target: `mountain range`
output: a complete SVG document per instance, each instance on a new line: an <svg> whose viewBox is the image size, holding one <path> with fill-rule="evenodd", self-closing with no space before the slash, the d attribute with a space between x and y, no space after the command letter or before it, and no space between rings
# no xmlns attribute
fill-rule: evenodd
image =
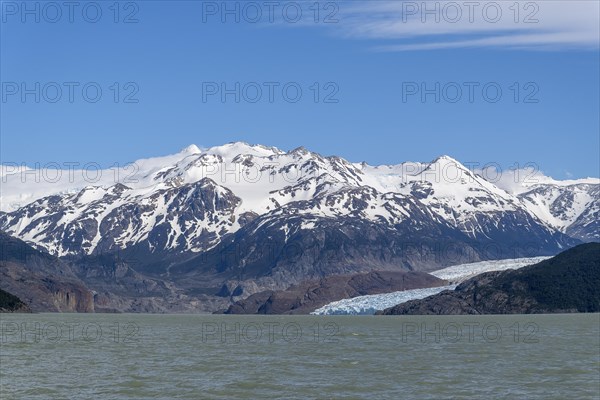
<svg viewBox="0 0 600 400"><path fill-rule="evenodd" d="M382 270L430 271L454 264L484 260L552 255L582 242L599 241L600 181L595 178L573 181L557 181L547 178L533 183L501 184L445 155L430 162L377 166L350 162L338 156L325 157L301 147L288 152L271 147L236 142L203 150L192 145L173 155L136 161L130 165L104 170L76 169L50 171L3 166L1 171L0 210L0 229L69 265L73 273L90 287L105 309L136 310L128 294L155 299L139 309L165 311L169 306L159 298L195 305L208 312L263 290L280 290L312 279Z"/></svg>

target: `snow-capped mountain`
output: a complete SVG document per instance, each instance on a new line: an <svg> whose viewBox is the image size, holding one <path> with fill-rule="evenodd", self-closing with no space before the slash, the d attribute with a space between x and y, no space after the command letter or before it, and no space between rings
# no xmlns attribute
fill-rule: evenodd
<svg viewBox="0 0 600 400"><path fill-rule="evenodd" d="M598 239L598 182L565 186L539 185L521 193L509 193L471 171L452 158L443 156L430 163L407 163L391 166L371 166L364 163L351 163L339 157L325 157L302 148L286 152L275 148L237 142L204 150L192 145L173 155L138 161L129 166L100 171L66 170L58 174L36 170L2 168L0 229L60 256L104 253L139 245L147 247L150 252L165 251L199 253L219 247L224 238L243 240L240 235L253 236L275 229L283 233L281 239L284 244L300 231L310 231L320 226L358 225L365 224L402 235L405 240L435 239L436 234L465 243L478 243L506 245L520 241L541 254L552 253L575 242L559 232L584 240Z"/></svg>
<svg viewBox="0 0 600 400"><path fill-rule="evenodd" d="M537 169L529 168L519 170L511 170L507 171L494 181L498 187L518 197L531 213L535 215L551 227L583 241L600 241L600 178L587 178L575 180L556 180L540 173Z"/></svg>
<svg viewBox="0 0 600 400"><path fill-rule="evenodd" d="M554 228L572 237L585 241L600 241L600 184L580 183L578 184L562 185L550 184L534 186L527 191L518 195L519 198L531 212Z"/></svg>

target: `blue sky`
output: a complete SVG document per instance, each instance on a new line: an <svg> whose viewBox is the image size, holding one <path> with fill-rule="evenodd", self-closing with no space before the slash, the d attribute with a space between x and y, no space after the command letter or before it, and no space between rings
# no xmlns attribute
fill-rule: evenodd
<svg viewBox="0 0 600 400"><path fill-rule="evenodd" d="M534 3L538 9L523 7L516 16L510 7L514 2L501 2L502 19L493 22L493 12L484 16L476 9L471 20L445 9L429 15L410 7L418 2L350 1L320 2L318 20L305 2L302 17L293 24L297 2L280 1L271 24L264 1L256 2L263 15L259 23L252 23L255 9L243 11L244 2L228 2L230 8L240 7L239 24L231 13L223 24L222 2L162 1L120 2L118 16L112 2L80 3L69 22L69 10L63 7L60 18L48 3L27 2L33 11L38 3L39 15L25 13L20 2L3 2L1 33L1 162L36 163L95 162L107 167L141 158L172 153L188 145L211 146L239 140L291 149L301 145L317 152L375 164L393 164L405 161L428 161L444 153L464 162L497 162L505 168L534 162L547 174L559 179L600 175L598 1ZM233 88L240 83L240 102L233 95L210 94L209 89ZM439 82L439 103L434 93L421 97L422 88L434 89ZM292 102L297 87L303 91L300 100ZM94 24L97 3L103 15ZM102 89L102 96L94 103L96 87ZM23 84L33 92L22 97ZM468 85L474 89L472 102L468 95ZM68 87L74 87L72 103L69 98ZM273 100L269 99L268 85L273 88ZM257 96L256 87L262 87L262 96ZM63 88L59 98L55 86ZM138 22L123 23L127 17ZM87 84L87 98L81 90Z"/></svg>

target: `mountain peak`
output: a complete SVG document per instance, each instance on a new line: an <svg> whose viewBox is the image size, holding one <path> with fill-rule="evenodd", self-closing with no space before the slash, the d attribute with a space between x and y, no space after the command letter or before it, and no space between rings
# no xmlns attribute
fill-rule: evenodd
<svg viewBox="0 0 600 400"><path fill-rule="evenodd" d="M469 171L462 163L455 159L447 155L443 155L438 157L429 163L424 165L426 165L425 170L430 170L440 168L442 169L453 168L460 170Z"/></svg>
<svg viewBox="0 0 600 400"><path fill-rule="evenodd" d="M192 144L184 148L179 152L181 153L194 154L201 153L201 149L197 146L194 144Z"/></svg>
<svg viewBox="0 0 600 400"><path fill-rule="evenodd" d="M448 162L454 163L460 165L462 165L459 161L447 155L441 155L432 161L431 164L440 163L450 163Z"/></svg>
<svg viewBox="0 0 600 400"><path fill-rule="evenodd" d="M300 146L290 151L289 152L288 154L296 154L303 155L311 153L303 146Z"/></svg>

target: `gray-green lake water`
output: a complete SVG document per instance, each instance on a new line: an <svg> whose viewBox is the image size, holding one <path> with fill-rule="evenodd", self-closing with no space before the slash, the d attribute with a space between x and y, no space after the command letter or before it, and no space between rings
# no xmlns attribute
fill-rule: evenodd
<svg viewBox="0 0 600 400"><path fill-rule="evenodd" d="M105 314L2 314L0 318L0 398L5 399L394 399L504 398L527 399L600 399L600 314L555 315L406 317L345 316L332 317L310 316L248 316Z"/></svg>

